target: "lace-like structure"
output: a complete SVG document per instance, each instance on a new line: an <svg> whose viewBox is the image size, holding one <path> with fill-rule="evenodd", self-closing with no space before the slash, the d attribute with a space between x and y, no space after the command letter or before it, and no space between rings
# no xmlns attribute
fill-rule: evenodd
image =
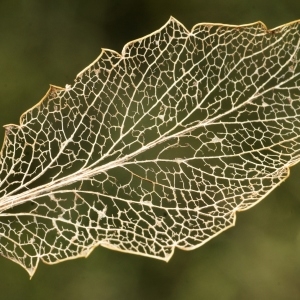
<svg viewBox="0 0 300 300"><path fill-rule="evenodd" d="M269 30L260 22L239 26L216 24L198 24L190 31L172 17L161 29L125 45L121 54L105 48L96 60L78 75L74 84L61 88L52 86L44 98L21 116L20 125L5 125L5 137L0 159L0 254L24 267L32 277L40 261L51 264L79 257L86 257L98 245L115 250L147 256L168 261L176 248L187 250L195 249L235 224L236 213L250 208L266 196L289 175L289 167L299 161L300 153L300 75L299 60L300 26L298 21Z"/></svg>

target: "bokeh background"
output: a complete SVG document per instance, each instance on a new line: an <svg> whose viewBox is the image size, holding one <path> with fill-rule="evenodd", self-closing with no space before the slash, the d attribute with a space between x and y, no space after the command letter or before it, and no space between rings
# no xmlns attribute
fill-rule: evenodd
<svg viewBox="0 0 300 300"><path fill-rule="evenodd" d="M88 259L79 259L52 266L41 264L31 281L21 267L0 257L0 299L74 299L130 300L141 299L187 300L195 299L300 299L300 166L292 168L290 178L259 204L249 211L238 214L237 226L220 235L199 249L189 252L177 250L169 264L142 257L114 252L103 248L97 248ZM229 0L112 0L22 1L0 0L0 124L18 123L20 114L39 101L48 89L50 83L61 86L72 83L76 75L99 55L101 47L114 49L120 52L126 42L149 33L161 27L172 14L188 28L199 22L211 22L241 24L261 20L270 28L300 18L299 0L253 0L249 1ZM0 139L3 139L4 130L0 130Z"/></svg>

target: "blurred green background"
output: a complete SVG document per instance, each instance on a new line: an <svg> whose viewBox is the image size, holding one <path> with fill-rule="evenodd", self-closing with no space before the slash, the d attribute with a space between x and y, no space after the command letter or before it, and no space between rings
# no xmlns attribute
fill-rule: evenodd
<svg viewBox="0 0 300 300"><path fill-rule="evenodd" d="M262 202L250 210L239 214L237 220L237 226L220 235L199 249L190 252L176 251L169 264L142 257L114 252L103 248L97 248L88 259L75 260L52 266L41 264L31 282L25 271L17 265L0 257L0 299L104 299L167 299L300 299L300 187L299 182L300 166L291 169L291 177ZM161 27L172 14L188 28L199 22L211 22L241 24L261 20L270 28L300 18L299 0L255 0L249 1L227 0L150 0L48 1L17 1L1 0L0 6L0 124L18 123L20 114L38 102L48 89L50 83L61 86L72 83L77 73L95 59L100 53L101 47L114 49L120 52L126 42L149 33ZM2 141L4 129L0 135Z"/></svg>

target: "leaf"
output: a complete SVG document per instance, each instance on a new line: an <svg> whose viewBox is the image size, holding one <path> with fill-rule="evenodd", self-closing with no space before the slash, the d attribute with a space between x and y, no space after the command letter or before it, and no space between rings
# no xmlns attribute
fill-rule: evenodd
<svg viewBox="0 0 300 300"><path fill-rule="evenodd" d="M1 254L19 264L32 276L40 261L51 264L79 257L86 257L98 245L115 250L142 255L168 261L176 248L187 250L195 249L235 224L236 213L250 208L264 198L289 175L289 167L299 162L300 111L299 20L268 31L262 22L239 26L206 23L195 25L190 32L177 20L170 18L166 25L149 35L126 44L121 54L104 48L98 58L78 75L73 85L66 85L65 89L52 86L44 98L21 116L20 125L6 125L4 142L1 154L0 247Z"/></svg>

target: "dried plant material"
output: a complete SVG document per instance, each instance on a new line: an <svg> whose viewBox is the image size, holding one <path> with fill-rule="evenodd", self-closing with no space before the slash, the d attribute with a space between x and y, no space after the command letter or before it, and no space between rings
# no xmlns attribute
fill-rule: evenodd
<svg viewBox="0 0 300 300"><path fill-rule="evenodd" d="M4 142L1 153L0 254L20 264L32 277L40 261L51 264L88 255L98 245L115 250L147 256L168 261L176 248L187 250L195 249L235 224L236 212L248 209L260 201L288 176L290 167L299 161L300 111L299 22L292 22L269 31L261 22L240 26L216 24L198 24L190 31L172 17L162 28L149 35L126 44L121 54L104 48L98 59L81 72L72 85L67 84L64 89L53 86L39 103L21 116L20 125L6 124Z"/></svg>

